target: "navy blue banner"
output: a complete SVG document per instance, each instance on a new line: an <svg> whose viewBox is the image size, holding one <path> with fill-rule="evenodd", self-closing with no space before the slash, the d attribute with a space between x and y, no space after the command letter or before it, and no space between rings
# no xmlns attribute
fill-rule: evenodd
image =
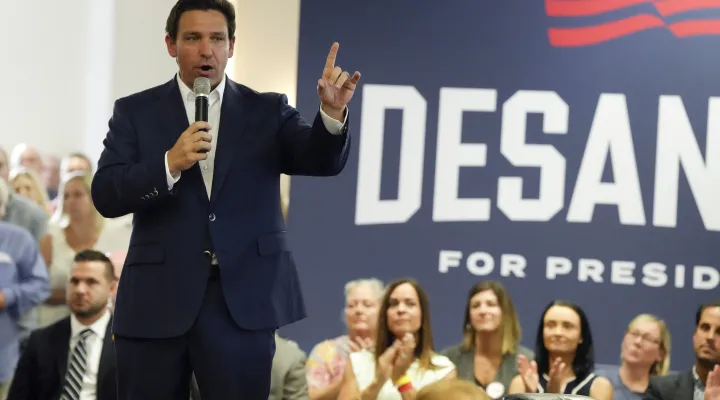
<svg viewBox="0 0 720 400"><path fill-rule="evenodd" d="M307 350L323 339L342 333L343 283L356 278L375 277L388 281L403 276L415 277L429 291L436 349L460 342L465 295L474 283L487 279L502 280L509 289L521 318L524 344L532 347L542 308L558 297L578 302L587 311L595 338L598 363L618 364L621 340L628 322L638 313L651 312L666 320L673 336L672 370L688 368L694 360L691 343L696 306L720 294L720 96L720 41L717 10L691 10L686 2L590 1L459 0L446 2L372 1L352 6L326 0L302 1L297 108L310 119L317 109L316 84L332 41L341 43L336 65L351 72L362 71L361 85L349 108L354 147L346 170L337 178L293 178L288 220L292 243L311 317L284 330Z"/></svg>

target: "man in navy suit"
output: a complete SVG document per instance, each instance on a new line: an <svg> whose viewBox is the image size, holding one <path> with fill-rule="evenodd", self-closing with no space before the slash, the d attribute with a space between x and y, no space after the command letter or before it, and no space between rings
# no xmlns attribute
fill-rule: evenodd
<svg viewBox="0 0 720 400"><path fill-rule="evenodd" d="M113 326L117 360L119 400L187 400L191 374L194 370L203 400L268 399L275 329L306 317L297 271L289 249L280 203L279 185L280 173L329 177L339 174L346 164L350 143L347 106L361 77L357 71L351 76L334 65L339 44L333 44L317 84L320 107L311 126L288 104L285 94L258 93L227 78L224 71L234 46L235 12L228 0L179 0L170 12L166 28L166 47L179 66L179 74L165 84L116 101L91 191L96 208L107 218L134 213L134 228L119 286ZM194 122L193 81L200 76L211 79L209 122Z"/></svg>

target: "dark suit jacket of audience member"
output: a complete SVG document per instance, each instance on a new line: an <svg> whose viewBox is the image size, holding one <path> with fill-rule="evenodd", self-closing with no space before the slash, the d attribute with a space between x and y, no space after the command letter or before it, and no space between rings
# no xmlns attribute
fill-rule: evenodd
<svg viewBox="0 0 720 400"><path fill-rule="evenodd" d="M645 400L693 400L694 396L694 381L692 369L684 372L671 374L666 376L660 376L652 377L645 396Z"/></svg>
<svg viewBox="0 0 720 400"><path fill-rule="evenodd" d="M295 342L279 337L276 333L276 350L272 365L271 384L268 400L308 400L309 398L307 382L305 372L306 355L298 346ZM201 400L197 382L193 373L191 384L191 400Z"/></svg>
<svg viewBox="0 0 720 400"><path fill-rule="evenodd" d="M71 322L69 316L47 327L33 331L17 366L7 400L47 400L59 398L65 379L70 351ZM108 324L98 367L97 386L97 400L117 400L117 386L115 360L111 330L112 320Z"/></svg>

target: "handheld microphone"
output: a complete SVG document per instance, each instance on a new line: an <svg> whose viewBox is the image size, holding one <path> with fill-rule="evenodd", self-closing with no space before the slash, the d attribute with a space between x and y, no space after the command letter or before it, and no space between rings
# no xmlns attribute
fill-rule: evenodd
<svg viewBox="0 0 720 400"><path fill-rule="evenodd" d="M193 89L195 96L195 122L199 121L208 122L209 106L209 96L211 89L211 83L209 79L205 77L199 77L194 80ZM208 150L202 149L198 151L204 153Z"/></svg>

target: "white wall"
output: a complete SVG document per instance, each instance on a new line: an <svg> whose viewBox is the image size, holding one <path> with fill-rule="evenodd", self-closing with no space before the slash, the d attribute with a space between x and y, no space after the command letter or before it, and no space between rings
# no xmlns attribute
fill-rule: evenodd
<svg viewBox="0 0 720 400"><path fill-rule="evenodd" d="M9 152L16 144L25 142L38 148L44 154L63 155L71 151L83 151L96 161L100 153L115 99L166 82L176 71L175 61L167 54L164 42L164 29L167 16L176 0L75 0L69 1L37 0L32 2L14 1L0 5L0 36L6 39L0 71L4 96L0 96L0 117L8 124L0 132L0 145ZM295 104L296 92L300 0L234 0L237 13L236 51L227 68L228 76L259 91L286 92L291 104ZM287 202L288 178L283 176L284 196Z"/></svg>
<svg viewBox="0 0 720 400"><path fill-rule="evenodd" d="M53 0L37 0L32 2L15 1L0 5L0 35L5 38L0 73L4 93L13 95L0 96L0 115L4 121L13 121L0 135L0 146L9 151L17 144L25 142L39 148L42 153L61 156L71 151L85 151L95 160L100 154L114 100L137 91L166 82L177 71L174 61L167 53L164 42L164 27L169 12L176 0L75 0L66 2ZM235 63L230 61L227 74L234 79Z"/></svg>

